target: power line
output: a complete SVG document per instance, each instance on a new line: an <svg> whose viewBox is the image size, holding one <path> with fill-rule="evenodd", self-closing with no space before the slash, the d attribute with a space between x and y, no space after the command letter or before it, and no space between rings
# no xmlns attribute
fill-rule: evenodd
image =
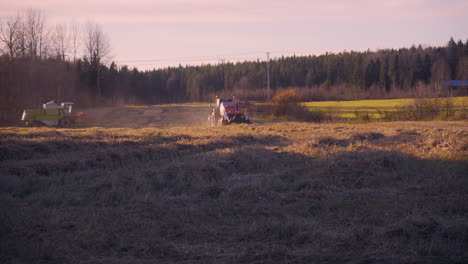
<svg viewBox="0 0 468 264"><path fill-rule="evenodd" d="M134 67L153 68L157 68L174 67L175 64L181 64L185 66L195 66L200 63L203 65L204 62L208 62L208 64L224 63L239 63L256 61L260 61L265 62L261 54L266 54L263 52L259 52L255 51L253 52L246 52L225 54L221 54L210 56L203 56L181 57L141 60L121 60L115 61L116 63L123 64L123 66ZM292 56L289 54L294 54L300 56L307 56L313 53L301 52L287 51L283 50L283 51L278 50L276 51L269 51L267 55L267 70L269 75L270 54L278 54L272 57L273 59L277 59L283 56ZM252 57L234 57L241 55L248 55L251 54L259 54L258 56ZM267 76L268 88L269 86L269 76ZM196 64L191 65L190 62L194 62Z"/></svg>
<svg viewBox="0 0 468 264"><path fill-rule="evenodd" d="M122 60L114 61L119 63L126 62L156 62L177 61L182 61L203 60L208 60L206 59L215 60L219 60L219 58L223 58L228 57L243 55L256 54L260 54L264 52L241 52L243 53L239 53L233 54L234 53L226 54L221 54L208 56L201 56L181 57L166 58L158 59L154 59L134 60Z"/></svg>
<svg viewBox="0 0 468 264"><path fill-rule="evenodd" d="M236 54L230 54L210 56L189 57L167 58L158 59L138 60L117 60L113 62L120 63L129 63L129 65L159 65L158 62L162 62L171 63L169 62L177 63L190 62L219 61L223 60L226 62L230 62L244 60L248 61L257 60L261 59L261 55L257 52L247 52L243 53L239 53L236 55L249 54L259 54L259 56L251 57L232 57ZM285 52L276 51L272 52L268 52L271 54L275 53L279 53L278 55L273 57L275 59L288 54L296 54L300 56L305 56L310 53L295 52L291 51Z"/></svg>
<svg viewBox="0 0 468 264"><path fill-rule="evenodd" d="M236 58L224 59L220 58L204 59L181 60L167 61L163 61L166 62L172 62L176 63L189 62L216 62L218 63L224 61L224 63L231 63L241 61L253 61L258 60L261 58L259 57L246 57L242 58ZM130 64L128 65L159 65L156 63L150 63L142 62L139 62Z"/></svg>

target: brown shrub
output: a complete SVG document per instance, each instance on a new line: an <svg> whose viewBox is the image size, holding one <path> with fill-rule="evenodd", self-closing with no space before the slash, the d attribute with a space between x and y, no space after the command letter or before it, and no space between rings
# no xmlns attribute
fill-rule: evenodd
<svg viewBox="0 0 468 264"><path fill-rule="evenodd" d="M289 119L299 121L306 121L319 122L324 120L325 116L322 112L316 111L313 112L308 110L308 109L300 104L301 100L301 97L295 90L291 89L276 94L272 100L272 111L275 116L285 116Z"/></svg>

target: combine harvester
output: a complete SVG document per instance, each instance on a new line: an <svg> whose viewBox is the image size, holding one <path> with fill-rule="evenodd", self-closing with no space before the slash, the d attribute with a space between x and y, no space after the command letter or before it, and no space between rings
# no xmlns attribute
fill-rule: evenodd
<svg viewBox="0 0 468 264"><path fill-rule="evenodd" d="M235 101L234 97L231 99L221 99L216 96L216 107L212 109L212 113L208 117L208 125L211 126L222 125L226 125L234 123L251 123L249 116L246 112L246 107L243 105Z"/></svg>
<svg viewBox="0 0 468 264"><path fill-rule="evenodd" d="M74 103L70 102L64 102L60 105L58 105L53 101L43 104L43 109L36 109L24 110L21 120L23 121L25 126L54 126L58 127L65 128L81 123L86 117L86 113L76 113L72 114L72 107Z"/></svg>

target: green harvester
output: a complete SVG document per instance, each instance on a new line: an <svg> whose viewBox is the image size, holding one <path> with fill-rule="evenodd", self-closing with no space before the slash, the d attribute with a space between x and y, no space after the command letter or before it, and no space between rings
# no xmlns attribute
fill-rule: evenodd
<svg viewBox="0 0 468 264"><path fill-rule="evenodd" d="M64 102L60 105L58 105L53 101L43 104L43 109L34 109L24 110L22 116L21 120L23 121L25 126L54 126L58 127L65 128L82 123L86 117L86 113L72 113L72 107L74 103L70 102Z"/></svg>

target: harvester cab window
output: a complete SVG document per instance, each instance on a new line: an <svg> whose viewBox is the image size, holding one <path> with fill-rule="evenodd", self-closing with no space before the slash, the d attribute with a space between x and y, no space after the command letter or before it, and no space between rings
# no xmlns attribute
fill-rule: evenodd
<svg viewBox="0 0 468 264"><path fill-rule="evenodd" d="M50 101L50 102L43 104L43 109L57 109L61 107L57 105L54 101Z"/></svg>
<svg viewBox="0 0 468 264"><path fill-rule="evenodd" d="M72 110L73 103L71 102L66 102L62 103L62 106L67 114L71 114Z"/></svg>

